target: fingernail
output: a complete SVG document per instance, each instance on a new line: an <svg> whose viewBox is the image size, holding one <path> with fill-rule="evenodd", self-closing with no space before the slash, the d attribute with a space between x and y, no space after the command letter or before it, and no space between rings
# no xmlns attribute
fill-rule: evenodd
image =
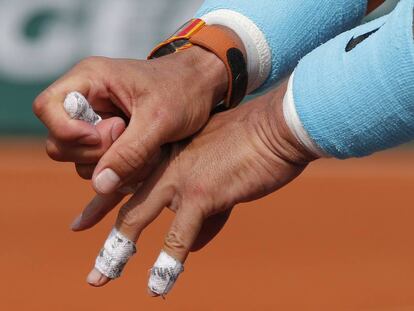
<svg viewBox="0 0 414 311"><path fill-rule="evenodd" d="M102 285L102 284L104 277L98 270L94 268L89 274L87 278L87 283L93 286L98 286Z"/></svg>
<svg viewBox="0 0 414 311"><path fill-rule="evenodd" d="M105 169L100 173L98 175L95 179L94 184L99 193L104 194L108 194L113 192L118 186L120 182L120 178L112 169L108 168L106 169Z"/></svg>
<svg viewBox="0 0 414 311"><path fill-rule="evenodd" d="M82 218L82 214L81 214L79 215L78 215L71 225L71 230L76 231L80 229L80 226Z"/></svg>
<svg viewBox="0 0 414 311"><path fill-rule="evenodd" d="M115 123L112 127L111 132L111 136L114 143L121 135L124 132L125 128L125 124L120 122L119 123Z"/></svg>

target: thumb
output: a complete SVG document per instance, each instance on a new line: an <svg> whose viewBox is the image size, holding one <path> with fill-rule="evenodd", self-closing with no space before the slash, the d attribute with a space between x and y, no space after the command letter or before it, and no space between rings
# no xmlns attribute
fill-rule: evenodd
<svg viewBox="0 0 414 311"><path fill-rule="evenodd" d="M126 126L125 122L122 118L115 116L116 117L112 117L102 120L96 127L96 128L101 137L103 141L108 142L106 143L111 144L117 140L125 130Z"/></svg>
<svg viewBox="0 0 414 311"><path fill-rule="evenodd" d="M150 118L145 118L144 114L141 120L137 120L132 118L130 124L122 134L112 145L99 161L93 175L93 185L96 192L100 194L107 194L115 192L118 188L127 183L132 178L137 179L137 175L144 174L146 166L151 163L152 158L159 150L165 139L163 132L163 127L157 122L151 122Z"/></svg>

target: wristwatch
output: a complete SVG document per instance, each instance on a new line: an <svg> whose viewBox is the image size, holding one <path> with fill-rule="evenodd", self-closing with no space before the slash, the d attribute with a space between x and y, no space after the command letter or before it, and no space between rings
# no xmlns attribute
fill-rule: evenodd
<svg viewBox="0 0 414 311"><path fill-rule="evenodd" d="M225 108L229 109L235 107L242 101L245 96L247 91L248 79L247 66L244 46L240 39L231 30L227 28L215 25L207 25L202 19L193 19L186 23L175 33L168 39L157 46L149 55L147 59L152 59L179 52L188 49L195 45L210 51L222 60L226 67L229 84L227 94L224 103Z"/></svg>

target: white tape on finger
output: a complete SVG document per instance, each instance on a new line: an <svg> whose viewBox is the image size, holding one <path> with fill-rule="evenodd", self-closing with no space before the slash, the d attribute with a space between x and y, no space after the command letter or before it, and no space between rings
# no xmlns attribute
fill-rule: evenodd
<svg viewBox="0 0 414 311"><path fill-rule="evenodd" d="M92 107L87 100L81 93L77 92L70 92L66 97L64 103L64 108L71 118L74 119L84 121L93 125L97 125L103 119L97 114L96 114Z"/></svg>
<svg viewBox="0 0 414 311"><path fill-rule="evenodd" d="M179 276L184 270L184 268L182 264L174 258L167 254L166 252L162 251L159 256L155 263L150 272L150 277L148 285L149 290L154 293L162 296L167 294L171 289L175 283Z"/></svg>
<svg viewBox="0 0 414 311"><path fill-rule="evenodd" d="M136 252L136 248L135 243L127 238L114 228L111 232L97 258L95 262L95 268L103 274L109 278L114 279L120 277L123 269L128 261Z"/></svg>

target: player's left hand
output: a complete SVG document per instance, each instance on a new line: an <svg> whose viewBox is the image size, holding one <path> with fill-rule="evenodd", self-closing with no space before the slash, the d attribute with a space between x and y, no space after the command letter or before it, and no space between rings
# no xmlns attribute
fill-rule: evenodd
<svg viewBox="0 0 414 311"><path fill-rule="evenodd" d="M212 216L232 209L235 204L260 198L282 187L298 176L314 157L298 143L286 125L282 114L282 98L286 88L285 84L276 92L272 92L236 109L213 116L205 128L193 138L173 145L166 151L161 165L125 205L121 208L115 226L121 234L133 241L137 241L141 233L161 212L167 206L177 214L166 236L163 251L182 264L192 249L205 220ZM90 273L89 282L97 287L103 285L110 280L95 269ZM94 214L98 215L100 210L98 206L90 212L92 220ZM161 294L156 290L154 294Z"/></svg>

